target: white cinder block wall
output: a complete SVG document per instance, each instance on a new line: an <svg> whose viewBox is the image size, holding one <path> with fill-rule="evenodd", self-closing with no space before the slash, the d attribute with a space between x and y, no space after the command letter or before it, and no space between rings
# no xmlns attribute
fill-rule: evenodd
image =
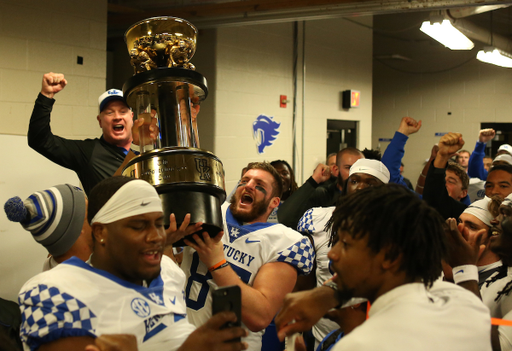
<svg viewBox="0 0 512 351"><path fill-rule="evenodd" d="M229 194L239 179L241 169L250 161L284 159L292 163L292 148L293 42L293 23L280 23L217 29L215 121L214 152L223 162L226 173L226 189ZM372 77L372 30L340 19L306 22L306 46L305 60L306 64L304 164L294 171L300 179L300 167L304 167L304 180L309 177L318 162L325 162L327 119L352 120L360 122L358 147L371 147ZM271 146L266 148L263 154L258 154L252 128L253 123L260 114L271 116L280 124L278 137ZM348 89L361 90L361 107L348 111L341 109L340 92ZM297 111L298 126L297 133L297 158L301 160L302 75L299 68ZM286 95L290 101L286 108L279 108L279 95ZM372 25L372 16L357 19L367 25ZM299 25L299 38L302 43L302 21Z"/></svg>
<svg viewBox="0 0 512 351"><path fill-rule="evenodd" d="M408 116L422 120L423 126L417 134L412 135L406 146L404 160L405 167L404 174L415 185L422 169L425 159L429 157L432 146L439 141L440 137L435 137L436 132L461 132L465 141L464 148L472 152L475 146L481 122L510 122L512 107L511 101L512 93L512 70L479 62L476 59L460 67L446 72L433 74L405 74L389 68L377 62L374 66L373 125L373 146L378 147L378 138L391 138L398 127L401 117ZM456 65L453 59L454 54L447 49L441 54L445 61L430 69L439 70L445 67L452 67ZM381 141L380 145L383 152L389 143ZM424 70L429 70L427 64ZM475 48L473 52L476 57Z"/></svg>
<svg viewBox="0 0 512 351"><path fill-rule="evenodd" d="M94 117L97 115L97 98L105 90L106 68L106 38L107 0L80 1L76 0L42 1L18 0L0 0L0 36L3 55L0 55L0 107L3 112L2 120L11 121L0 125L0 134L26 135L29 119L33 104L41 87L42 74L51 71L65 73L69 86L55 97L57 101L52 116L54 132L59 135L74 138L96 137L102 133ZM83 65L77 65L77 56L83 57Z"/></svg>
<svg viewBox="0 0 512 351"><path fill-rule="evenodd" d="M57 184L68 183L79 185L78 179L74 173L52 163L29 148L26 139L28 124L35 99L41 88L42 74L51 71L64 73L69 85L57 95L52 116L52 129L55 134L70 138L82 139L102 135L96 119L98 113L97 98L105 89L106 65L107 0L61 0L45 1L23 0L0 0L0 104L1 117L0 132L0 146L3 152L3 164L0 170L0 200L2 204L11 196L19 196L24 199L34 192ZM0 211L0 232L2 243L0 250L0 297L16 301L18 292L24 282L41 271L44 258L47 254L46 250L35 242L29 233L18 224L7 220L5 213ZM77 56L83 57L83 65L77 65Z"/></svg>

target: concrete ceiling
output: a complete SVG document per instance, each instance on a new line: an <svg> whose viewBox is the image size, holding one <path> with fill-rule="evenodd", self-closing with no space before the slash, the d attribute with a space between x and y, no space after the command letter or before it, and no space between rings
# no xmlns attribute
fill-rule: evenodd
<svg viewBox="0 0 512 351"><path fill-rule="evenodd" d="M146 18L158 16L173 16L187 19L199 28L240 25L251 23L277 22L340 17L354 17L366 15L373 15L397 13L405 13L471 6L491 5L512 3L512 1L487 0L347 0L108 0L108 18L109 34L114 35L120 31L126 30L130 25Z"/></svg>
<svg viewBox="0 0 512 351"><path fill-rule="evenodd" d="M173 16L187 19L200 29L240 25L314 20L341 17L348 21L357 22L359 16L373 15L374 47L374 57L377 62L399 70L418 73L431 71L439 54L444 55L449 54L454 67L470 61L485 44L475 41L475 48L470 51L450 51L423 33L419 29L423 21L428 19L431 12L437 10L463 11L467 8L480 8L485 5L501 5L510 6L512 1L485 0L379 0L231 0L108 0L108 35L111 39L123 37L124 32L133 24L146 18L160 16ZM469 16L464 19L494 34L512 40L512 6L495 10ZM451 68L445 65L434 69L440 71Z"/></svg>

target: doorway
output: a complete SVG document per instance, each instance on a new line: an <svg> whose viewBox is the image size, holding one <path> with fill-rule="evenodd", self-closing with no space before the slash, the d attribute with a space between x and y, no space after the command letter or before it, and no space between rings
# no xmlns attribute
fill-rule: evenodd
<svg viewBox="0 0 512 351"><path fill-rule="evenodd" d="M494 129L496 131L496 135L493 140L486 144L485 155L495 157L495 156L500 145L505 144L512 144L512 123L489 123L481 123L481 129L485 129L490 128Z"/></svg>
<svg viewBox="0 0 512 351"><path fill-rule="evenodd" d="M327 134L326 157L332 153L336 153L342 149L349 147L357 147L357 135L358 121L352 121L327 120Z"/></svg>

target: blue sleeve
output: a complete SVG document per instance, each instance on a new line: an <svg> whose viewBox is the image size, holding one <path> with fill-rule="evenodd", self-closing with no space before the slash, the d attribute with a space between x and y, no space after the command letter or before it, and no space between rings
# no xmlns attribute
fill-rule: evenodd
<svg viewBox="0 0 512 351"><path fill-rule="evenodd" d="M486 180L488 173L485 169L483 163L483 159L485 155L485 149L486 143L484 143L477 141L473 152L470 157L468 165L468 176L472 178L478 178L482 180Z"/></svg>
<svg viewBox="0 0 512 351"><path fill-rule="evenodd" d="M308 237L303 237L302 239L283 251L280 251L276 260L278 262L284 262L289 264L296 268L299 274L303 275L307 275L311 272L313 267L313 263L315 259L315 251Z"/></svg>
<svg viewBox="0 0 512 351"><path fill-rule="evenodd" d="M97 318L95 314L83 303L79 300L66 293L62 292L57 287L50 287L43 284L39 284L26 291L22 292L18 297L22 318L21 330L20 333L22 341L29 346L31 350L36 350L43 344L65 337L74 336L88 336L95 337L93 324Z"/></svg>
<svg viewBox="0 0 512 351"><path fill-rule="evenodd" d="M404 149L406 143L409 137L397 131L394 136L384 153L381 160L383 164L387 167L390 173L390 179L389 183L394 183L402 185L406 187L408 186L404 181L400 171L401 162L405 152Z"/></svg>

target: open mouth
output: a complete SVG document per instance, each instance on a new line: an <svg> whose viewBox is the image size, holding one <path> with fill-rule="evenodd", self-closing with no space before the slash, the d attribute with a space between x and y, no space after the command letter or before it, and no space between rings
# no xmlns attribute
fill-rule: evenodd
<svg viewBox="0 0 512 351"><path fill-rule="evenodd" d="M159 250L148 250L150 251L146 251L143 253L146 260L151 263L159 263L160 261L161 255L161 251Z"/></svg>
<svg viewBox="0 0 512 351"><path fill-rule="evenodd" d="M241 203L247 205L253 204L254 200L250 195L246 193L247 194L242 195L241 199Z"/></svg>
<svg viewBox="0 0 512 351"><path fill-rule="evenodd" d="M124 126L120 124L115 125L113 127L114 131L119 132L123 131L124 130Z"/></svg>
<svg viewBox="0 0 512 351"><path fill-rule="evenodd" d="M491 227L491 230L490 231L491 237L495 237L500 235L501 231L496 227Z"/></svg>

